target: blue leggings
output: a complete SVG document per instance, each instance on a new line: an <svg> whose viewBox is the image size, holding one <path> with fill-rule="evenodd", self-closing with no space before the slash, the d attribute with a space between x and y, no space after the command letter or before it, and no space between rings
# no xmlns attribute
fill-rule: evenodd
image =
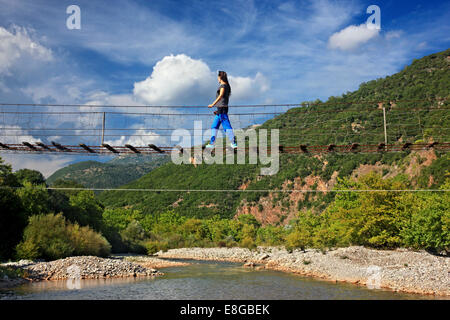
<svg viewBox="0 0 450 320"><path fill-rule="evenodd" d="M235 142L235 138L232 127L227 114L217 114L214 119L213 123L211 127L212 134L210 142L212 145L215 141L217 132L221 124L225 132L228 136L231 142L233 143Z"/></svg>

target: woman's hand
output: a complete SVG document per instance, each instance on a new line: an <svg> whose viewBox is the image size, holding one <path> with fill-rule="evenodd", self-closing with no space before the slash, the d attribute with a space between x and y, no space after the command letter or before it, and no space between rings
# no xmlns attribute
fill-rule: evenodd
<svg viewBox="0 0 450 320"><path fill-rule="evenodd" d="M209 107L207 108L212 108L213 106L213 104L211 104L207 106Z"/></svg>

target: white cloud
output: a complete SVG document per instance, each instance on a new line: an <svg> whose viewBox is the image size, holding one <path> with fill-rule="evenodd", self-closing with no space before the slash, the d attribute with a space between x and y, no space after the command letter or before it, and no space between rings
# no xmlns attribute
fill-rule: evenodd
<svg viewBox="0 0 450 320"><path fill-rule="evenodd" d="M10 68L16 65L24 65L22 64L30 65L31 62L51 61L54 58L51 50L42 46L37 42L31 39L29 32L27 29L16 26L13 26L10 31L0 26L0 74L7 74L10 72Z"/></svg>
<svg viewBox="0 0 450 320"><path fill-rule="evenodd" d="M68 53L59 47L53 50L42 43L46 43L46 36L32 28L20 26L14 24L8 28L0 27L0 99L4 102L13 102L26 103L30 102L41 103L76 103L84 100L86 91L96 84L83 73L79 72L75 62L68 59Z"/></svg>
<svg viewBox="0 0 450 320"><path fill-rule="evenodd" d="M217 87L217 76L215 72L211 71L208 65L201 60L194 59L184 54L166 56L155 64L152 74L145 80L134 84L133 94L135 95L136 100L149 104L172 105L204 104L212 102L215 96L215 90ZM261 73L257 73L254 78L229 75L229 79L232 90L232 98L234 101L243 100L257 95L263 93L269 89L269 82Z"/></svg>
<svg viewBox="0 0 450 320"><path fill-rule="evenodd" d="M359 14L360 7L353 1L340 1L318 0L312 0L307 2L309 2L309 6L312 11L310 15L307 19L307 24L311 26L306 30L310 33L324 33L330 30L334 30L350 20L354 14Z"/></svg>
<svg viewBox="0 0 450 320"><path fill-rule="evenodd" d="M206 93L210 96L214 93L214 89L216 81L214 74L203 61L193 59L183 54L166 56L155 64L152 74L145 80L134 84L134 88L133 93L137 98L150 104L173 104L177 103L184 104L188 103L194 100L204 100Z"/></svg>
<svg viewBox="0 0 450 320"><path fill-rule="evenodd" d="M230 85L232 88L232 93L233 99L239 100L243 100L247 99L252 98L262 93L266 92L270 89L270 85L268 80L262 73L258 72L254 78L246 77L240 77L230 76L229 79Z"/></svg>
<svg viewBox="0 0 450 320"><path fill-rule="evenodd" d="M347 27L338 32L334 33L329 39L328 44L331 49L339 49L345 51L352 50L365 43L379 34L379 30L374 28L368 28L366 24L362 24L358 26L352 25Z"/></svg>
<svg viewBox="0 0 450 320"><path fill-rule="evenodd" d="M4 159L6 163L10 163L12 166L14 172L21 169L30 169L39 171L47 178L57 170L64 167L75 160L73 157L65 155L58 155L52 156L48 155L36 154L21 154L3 153L0 158Z"/></svg>
<svg viewBox="0 0 450 320"><path fill-rule="evenodd" d="M28 142L33 143L38 142L42 142L41 139L35 137L31 135L25 130L19 126L13 125L7 125L7 129L1 128L0 129L0 135L2 142L1 140L2 143L13 144L20 144L23 142Z"/></svg>
<svg viewBox="0 0 450 320"><path fill-rule="evenodd" d="M133 146L148 146L148 144L164 145L165 137L162 137L154 132L149 130L138 130L129 133L134 136L122 136L118 139L114 140L113 139L109 140L105 140L105 143L109 144L113 146L124 146L125 144L129 144Z"/></svg>

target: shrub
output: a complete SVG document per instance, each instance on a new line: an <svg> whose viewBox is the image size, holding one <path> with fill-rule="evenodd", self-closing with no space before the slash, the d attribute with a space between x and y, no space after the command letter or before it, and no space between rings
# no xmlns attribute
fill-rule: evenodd
<svg viewBox="0 0 450 320"><path fill-rule="evenodd" d="M120 234L124 242L128 247L129 251L136 253L145 253L146 249L143 243L144 240L146 240L146 234L140 223L137 221L131 221L128 225Z"/></svg>
<svg viewBox="0 0 450 320"><path fill-rule="evenodd" d="M70 240L74 248L73 255L91 255L105 257L109 255L111 251L111 246L105 238L100 234L96 232L87 226L81 227L77 224L70 224L67 226Z"/></svg>
<svg viewBox="0 0 450 320"><path fill-rule="evenodd" d="M184 238L179 234L174 234L170 236L167 238L169 248L179 248L184 246Z"/></svg>
<svg viewBox="0 0 450 320"><path fill-rule="evenodd" d="M257 230L256 240L258 244L263 245L270 245L268 246L280 245L284 243L284 232L282 228L269 225L268 225Z"/></svg>
<svg viewBox="0 0 450 320"><path fill-rule="evenodd" d="M201 240L207 238L209 238L210 234L209 235L209 230L205 222L199 219L195 219L191 218L192 219L187 219L179 228L180 232L184 237L188 237L191 236L196 240Z"/></svg>
<svg viewBox="0 0 450 320"><path fill-rule="evenodd" d="M438 253L444 251L450 253L450 195L446 192L440 193L428 193L417 195L417 202L411 215L410 223L402 230L401 234L406 245L416 248L423 248ZM449 180L441 188L449 189L450 185Z"/></svg>
<svg viewBox="0 0 450 320"><path fill-rule="evenodd" d="M0 266L0 279L2 279L6 276L11 279L22 278L27 278L29 277L29 273L25 270L20 268L10 267L4 266Z"/></svg>
<svg viewBox="0 0 450 320"><path fill-rule="evenodd" d="M17 256L23 259L36 260L39 256L39 248L37 244L30 240L25 240L27 241L20 242L17 246L16 248Z"/></svg>
<svg viewBox="0 0 450 320"><path fill-rule="evenodd" d="M220 248L227 247L227 242L225 240L221 240L217 242L217 246Z"/></svg>
<svg viewBox="0 0 450 320"><path fill-rule="evenodd" d="M23 241L17 245L16 250L18 258L34 259L39 258L43 258L47 260L53 260L67 257L73 254L80 255L90 255L107 256L110 252L111 247L104 237L89 227L81 227L77 224L68 223L61 214L48 214L46 215L37 215L29 217L29 223L24 232Z"/></svg>
<svg viewBox="0 0 450 320"><path fill-rule="evenodd" d="M160 249L160 245L158 241L148 241L144 243L148 255L153 255L159 251Z"/></svg>
<svg viewBox="0 0 450 320"><path fill-rule="evenodd" d="M253 239L252 238L247 236L248 237L243 238L240 243L240 247L249 249L251 250L256 248L257 247Z"/></svg>
<svg viewBox="0 0 450 320"><path fill-rule="evenodd" d="M170 247L169 248L169 243L165 240L163 241L159 241L158 244L159 250L163 251L163 252L167 251Z"/></svg>
<svg viewBox="0 0 450 320"><path fill-rule="evenodd" d="M245 225L251 225L255 227L255 228L259 228L261 225L261 223L257 221L257 220L253 215L249 214L243 214L239 216L238 217L238 221Z"/></svg>
<svg viewBox="0 0 450 320"><path fill-rule="evenodd" d="M351 244L364 245L372 247L396 247L402 245L402 240L399 234L412 209L410 202L411 195L398 192L380 191L378 192L358 192L352 193L348 192L336 195L335 202L328 207L324 213L322 223L324 230L319 238L324 244L333 245L347 245ZM392 179L382 179L381 175L372 172L359 178L358 182L352 182L348 179L342 179L338 187L346 190L353 189L367 189L384 190L407 189L403 177Z"/></svg>
<svg viewBox="0 0 450 320"><path fill-rule="evenodd" d="M286 236L286 242L285 246L287 251L291 252L294 249L299 248L304 251L311 241L307 234L298 230L296 230Z"/></svg>
<svg viewBox="0 0 450 320"><path fill-rule="evenodd" d="M256 235L257 231L255 226L253 225L245 224L242 228L241 232L240 233L240 239L251 238L252 240L256 239Z"/></svg>
<svg viewBox="0 0 450 320"><path fill-rule="evenodd" d="M48 260L52 260L66 257L72 254L73 250L68 235L65 218L60 214L55 215L51 214L46 215L35 215L30 217L28 226L24 229L24 244L19 245L17 254L22 253L31 252L33 251L25 251L25 248L32 248L32 244L37 247L38 255L36 256ZM19 254L19 258L27 258L20 256Z"/></svg>

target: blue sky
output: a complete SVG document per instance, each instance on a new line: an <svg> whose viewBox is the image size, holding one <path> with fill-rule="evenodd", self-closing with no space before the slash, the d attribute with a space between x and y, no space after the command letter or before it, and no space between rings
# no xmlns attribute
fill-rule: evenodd
<svg viewBox="0 0 450 320"><path fill-rule="evenodd" d="M213 101L216 85L215 72L222 69L228 72L233 89L231 104L294 103L318 98L325 100L330 96L356 90L362 82L396 73L415 58L448 49L450 41L450 3L443 1L335 1L329 0L265 1L45 1L0 0L0 102L133 104L156 105L207 105ZM12 163L16 169L26 166L42 169L44 156L17 156L2 154L3 158ZM367 31L363 26L370 15L366 13L367 6L377 4L381 10L381 30ZM70 30L66 28L67 8L72 3L81 8L81 30ZM45 174L69 162L87 159L85 157L48 158ZM61 123L53 123L54 127L76 125L83 119L66 119ZM25 130L23 123L17 122L15 126L23 129L21 137L40 138ZM131 118L126 123L131 128L142 128L142 123ZM110 142L127 143L127 138L117 137ZM189 123L176 121L177 125L193 127Z"/></svg>

